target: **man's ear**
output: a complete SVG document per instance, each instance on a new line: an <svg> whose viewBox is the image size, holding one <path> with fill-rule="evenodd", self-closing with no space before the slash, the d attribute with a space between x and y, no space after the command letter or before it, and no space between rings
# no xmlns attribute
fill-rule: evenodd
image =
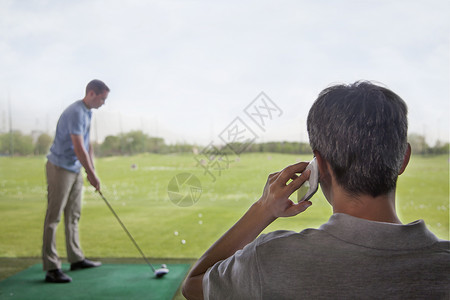
<svg viewBox="0 0 450 300"><path fill-rule="evenodd" d="M86 96L87 98L91 99L95 97L96 95L94 91L93 90L89 90Z"/></svg>
<svg viewBox="0 0 450 300"><path fill-rule="evenodd" d="M324 158L322 156L319 151L315 150L313 152L315 157L316 157L317 162L319 170L319 174L324 176L329 173L328 170L328 164Z"/></svg>
<svg viewBox="0 0 450 300"><path fill-rule="evenodd" d="M407 149L404 158L404 160L400 169L398 175L401 175L405 170L409 162L411 154L411 147L409 143L407 143Z"/></svg>

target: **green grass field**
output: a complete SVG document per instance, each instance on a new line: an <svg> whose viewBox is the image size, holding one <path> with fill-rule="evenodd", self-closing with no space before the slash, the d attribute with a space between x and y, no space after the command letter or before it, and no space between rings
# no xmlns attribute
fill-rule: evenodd
<svg viewBox="0 0 450 300"><path fill-rule="evenodd" d="M162 258L197 258L239 218L260 195L268 175L300 160L310 160L309 156L273 154L244 154L237 160L233 156L227 169L212 171L216 178L215 182L199 165L192 155L165 155L148 154L140 156L100 158L96 162L97 170L102 182L102 191L147 256ZM42 229L46 207L45 157L0 157L0 257L40 257ZM429 227L439 238L449 239L449 156L425 157L413 156L405 173L399 178L397 194L397 208L401 220L405 223L423 218ZM139 257L139 254L98 194L86 185L80 229L82 247L88 257ZM331 208L319 191L312 199L313 205L308 211L296 217L278 220L265 230L287 229L298 231L310 227L316 227L327 221L331 213ZM178 207L170 201L167 192L168 183L174 176L184 172L193 173L201 181L203 192L199 201L191 207ZM57 235L58 249L61 256L65 256L63 222ZM136 163L136 170L130 167Z"/></svg>

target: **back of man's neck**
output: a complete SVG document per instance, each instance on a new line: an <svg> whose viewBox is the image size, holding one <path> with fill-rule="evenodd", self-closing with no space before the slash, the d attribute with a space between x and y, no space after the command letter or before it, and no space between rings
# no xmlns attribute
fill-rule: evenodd
<svg viewBox="0 0 450 300"><path fill-rule="evenodd" d="M402 224L396 213L395 206L395 191L388 194L376 197L368 195L349 196L348 194L342 194L338 193L333 200L333 213L344 213L355 217L374 221L391 223Z"/></svg>

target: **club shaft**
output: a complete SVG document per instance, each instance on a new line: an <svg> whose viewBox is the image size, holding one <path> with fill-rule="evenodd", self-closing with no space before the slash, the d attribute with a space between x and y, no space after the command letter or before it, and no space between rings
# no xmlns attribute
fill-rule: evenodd
<svg viewBox="0 0 450 300"><path fill-rule="evenodd" d="M100 191L98 191L100 195L120 224L131 240L142 256L146 262L151 268L153 271L154 272L155 272L155 268L152 265L148 260L139 246L135 240L127 229L114 210L110 204Z"/></svg>

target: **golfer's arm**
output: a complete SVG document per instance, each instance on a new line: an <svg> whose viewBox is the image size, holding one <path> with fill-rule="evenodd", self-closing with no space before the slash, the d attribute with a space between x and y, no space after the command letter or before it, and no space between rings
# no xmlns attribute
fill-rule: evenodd
<svg viewBox="0 0 450 300"><path fill-rule="evenodd" d="M271 223L276 219L260 206L260 202L255 202L238 222L232 227L204 253L194 266L188 275L183 286L183 295L188 299L203 299L203 294L202 283L203 277L206 271L217 262L225 259L233 255L236 251L241 249L251 242Z"/></svg>
<svg viewBox="0 0 450 300"><path fill-rule="evenodd" d="M80 135L71 135L72 142L74 147L74 151L77 157L81 164L89 175L94 175L95 173L94 167L92 161L90 154L87 152L84 146L83 137Z"/></svg>
<svg viewBox="0 0 450 300"><path fill-rule="evenodd" d="M94 154L92 145L90 143L89 148L89 156L90 162L92 166L92 167L94 170L95 172L94 158Z"/></svg>

